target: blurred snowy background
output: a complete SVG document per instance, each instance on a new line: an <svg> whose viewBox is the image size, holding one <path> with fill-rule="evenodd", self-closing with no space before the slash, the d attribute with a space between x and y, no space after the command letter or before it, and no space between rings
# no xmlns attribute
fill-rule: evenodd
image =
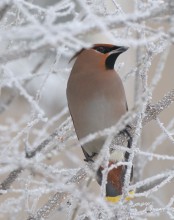
<svg viewBox="0 0 174 220"><path fill-rule="evenodd" d="M83 219L87 216L91 219L112 219L115 212L118 219L174 219L174 213L173 170L174 154L174 108L173 104L159 115L159 121L152 121L142 129L137 146L143 152L147 153L143 155L137 153L133 161L135 170L134 175L134 183L150 178L166 174L167 178L154 189L143 195L139 195L128 204L124 204L120 212L120 204L111 207L101 198L100 189L95 180L87 187L84 179L80 185L75 183L67 185L67 182L78 172L80 168L85 166L84 158L74 132L67 108L66 93L67 80L73 63L69 63L71 56L82 47L89 47L94 43L109 43L129 46L129 50L118 58L115 68L117 69L124 83L129 109L136 109L136 103L141 101L145 91L150 90L149 102L155 103L174 87L173 65L174 21L174 2L170 0L136 0L132 1L122 0L57 0L0 0L0 167L0 219ZM67 198L57 200L52 208L45 208L44 204L50 205L49 201L56 192L65 192L71 195Z"/></svg>

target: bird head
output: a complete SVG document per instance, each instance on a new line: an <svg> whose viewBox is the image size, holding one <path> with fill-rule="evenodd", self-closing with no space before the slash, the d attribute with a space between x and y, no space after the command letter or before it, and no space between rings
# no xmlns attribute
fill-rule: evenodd
<svg viewBox="0 0 174 220"><path fill-rule="evenodd" d="M118 58L119 55L129 49L128 48L128 47L121 46L117 46L108 44L95 44L92 49L99 53L101 55L99 56L104 56L105 58L105 65L106 69L113 69L117 58Z"/></svg>
<svg viewBox="0 0 174 220"><path fill-rule="evenodd" d="M80 59L81 64L84 60L84 66L86 61L87 62L95 63L93 64L98 66L96 67L103 67L108 70L114 69L114 67L116 60L121 53L125 52L128 48L129 47L121 46L117 46L109 44L95 44L90 48L84 49L84 48L79 51L72 57L70 61L76 58L80 58ZM77 59L77 63L78 63L78 59Z"/></svg>

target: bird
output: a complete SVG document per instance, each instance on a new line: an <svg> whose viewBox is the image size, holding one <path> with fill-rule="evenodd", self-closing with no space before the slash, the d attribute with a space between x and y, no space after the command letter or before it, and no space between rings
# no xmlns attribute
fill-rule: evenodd
<svg viewBox="0 0 174 220"><path fill-rule="evenodd" d="M70 61L75 60L75 62L72 68L67 84L67 89L66 91L69 110L77 136L79 140L92 133L94 133L110 127L116 124L120 119L128 110L125 91L122 81L118 74L114 68L115 63L119 55L128 50L128 47L109 44L100 43L92 45L90 48L83 48L72 57ZM114 168L108 172L106 187L106 198L111 198L111 202L115 198L122 196L122 191L124 183L124 177L127 169L123 166L119 166ZM105 142L106 137L101 137L88 143L86 143L81 146L85 157L85 162L95 162ZM114 151L110 156L108 164L110 166L118 162L128 160L129 154L128 152ZM102 164L96 172L96 180L101 186L102 180L102 173L103 169ZM131 148L132 138L126 128L121 132L125 132L128 136L128 147Z"/></svg>

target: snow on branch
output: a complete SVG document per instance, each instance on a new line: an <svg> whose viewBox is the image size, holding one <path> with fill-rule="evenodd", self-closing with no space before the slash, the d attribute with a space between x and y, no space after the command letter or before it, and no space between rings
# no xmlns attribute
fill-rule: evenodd
<svg viewBox="0 0 174 220"><path fill-rule="evenodd" d="M174 196L171 192L170 198L161 199L166 187L172 183L174 178L173 163L174 124L173 115L170 115L170 121L167 126L159 117L161 113L165 116L167 107L173 108L172 104L174 100L174 87L168 85L169 79L171 55L174 41L174 2L170 0L164 1L160 0L134 1L125 4L121 1L117 0L102 1L98 0L76 1L68 0L52 1L0 0L0 90L0 167L0 195L1 199L0 210L0 219L28 219L32 220L41 219L60 218L59 212L63 213L65 219L124 219L136 219L154 217L163 214L167 218L174 218L173 206ZM133 107L125 114L115 126L103 130L89 135L78 142L66 104L65 92L67 79L71 69L67 63L74 53L83 47L89 47L94 43L102 41L104 35L110 42L117 45L125 45L130 47L129 59L115 65L120 74L124 83L134 81L134 88L135 94ZM129 160L114 164L113 168L122 165L127 165L123 194L120 201L113 205L104 200L104 191L108 169L107 164L109 155L114 149L130 153ZM80 145L91 141L102 136L106 137L106 141L95 164L82 165L83 161L76 152L81 152ZM99 194L97 193L98 185L93 191L92 187L96 170L102 161L105 165L103 182ZM149 144L148 135L142 129L146 124L150 126L152 120L159 130L160 134L153 132L154 138L153 142ZM155 105L152 98L161 87L161 81L168 79L165 86L167 93ZM132 149L127 149L127 142L129 138L126 133L122 132L125 126L133 138ZM124 199L131 189L135 191L134 199L126 203ZM135 178L134 182L130 183L130 175L133 164ZM154 165L160 161L160 170ZM167 151L166 141L171 148ZM160 151L160 145L166 146ZM126 72L125 66L130 69ZM153 169L148 169L151 164ZM129 68L130 61L132 66Z"/></svg>
<svg viewBox="0 0 174 220"><path fill-rule="evenodd" d="M174 92L173 90L166 95L158 102L152 106L148 106L146 110L146 115L143 121L144 125L152 120L157 118L157 116L169 106L173 103L174 99ZM50 135L50 137L45 140L32 152L26 154L27 158L32 158L38 152L46 148L49 143L54 139L59 140L59 136L62 136L61 131L63 127L65 133L65 141L71 136L72 132L72 124L66 128L67 121L61 125L58 129ZM50 199L44 207L38 211L36 216L28 219L35 219L45 217L45 215L49 215L51 211L52 211L63 202L63 201L69 194L65 193L61 193L57 192L54 197ZM135 188L139 196L141 195L140 192L148 191L150 193L149 189L153 189L155 186L159 187L159 184L163 182L164 180L168 181L168 178L172 178L170 170L164 175L160 175L157 179L149 178L149 181L143 181L143 184L138 185L138 182L135 186L131 186L130 189ZM21 172L23 170L19 168L18 170L11 172L9 176L1 185L1 190L7 190L13 182L18 176ZM86 174L85 169L81 168L72 179L67 182L71 183L73 181L78 182L82 181L86 178ZM114 145L123 145L127 140L128 136L127 138L122 132L115 137L114 141ZM87 136L88 142L94 139L100 135L104 135L108 134L108 128L107 130L91 135ZM131 123L131 128L128 129L133 137L135 131L134 127L135 121ZM143 155L152 156L155 154L149 155L147 153ZM166 154L163 159L168 159ZM59 146L61 143L58 142L57 145ZM63 115L64 114L67 110L63 111ZM113 128L109 130L113 132ZM82 142L86 144L86 141ZM174 157L170 159L174 160ZM70 120L68 117L68 122ZM156 156L159 158L161 156ZM144 195L146 194L141 194Z"/></svg>
<svg viewBox="0 0 174 220"><path fill-rule="evenodd" d="M61 142L66 141L71 137L72 133L72 122L70 122L70 118L68 118L59 128L54 131L51 135L35 148L35 150L31 152L26 152L26 158L30 158L34 157L37 153L46 148L49 143L55 139L56 139L57 144L58 148L56 146L56 150L62 149L61 148ZM155 119L156 121L157 116L174 102L174 90L172 90L159 101L156 104L152 105L148 105L147 109L146 110L146 115L143 121L144 125ZM109 133L112 132L118 131L118 125L114 126L114 127L106 129L102 131L92 134L89 135L82 140L81 143L86 143L91 141L101 136L104 136ZM16 171L13 171L6 180L5 179L1 185L1 190L5 190L9 188L10 184L13 183L13 182L18 175L13 176L15 175L12 174ZM114 145L124 145L127 140L128 137L124 134L123 133L119 133L118 135L114 137ZM133 137L135 130L136 118L134 121L130 123L130 127L128 127L129 132ZM66 113L68 109L66 109L60 113L60 117ZM62 140L61 139L62 134L62 130L64 133L64 140ZM123 119L122 124L123 128L126 124ZM62 141L60 142L58 141L60 140ZM65 148L67 147L65 144ZM21 172L17 172L17 174L19 173ZM70 147L69 145L68 148ZM22 167L21 170L22 172Z"/></svg>

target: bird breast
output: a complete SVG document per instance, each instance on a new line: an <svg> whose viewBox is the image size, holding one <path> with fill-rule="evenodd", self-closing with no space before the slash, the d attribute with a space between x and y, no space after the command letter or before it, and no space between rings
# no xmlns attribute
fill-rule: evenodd
<svg viewBox="0 0 174 220"><path fill-rule="evenodd" d="M73 75L72 73L68 81L67 92L68 104L78 138L80 139L90 134L110 127L114 125L118 122L122 115L124 115L126 111L126 101L124 89L121 80L116 72L107 70L102 73L98 74L93 73L93 74ZM93 142L94 143L89 143L84 146L85 150L90 153L92 149L97 153L102 146L100 145L104 143L104 138L100 139Z"/></svg>
<svg viewBox="0 0 174 220"><path fill-rule="evenodd" d="M87 74L71 76L68 84L67 91L68 103L71 115L73 119L74 125L80 138L97 131L102 130L116 124L121 117L126 111L126 99L124 89L121 80L118 75L115 71L105 71L104 74L99 75L95 74Z"/></svg>

